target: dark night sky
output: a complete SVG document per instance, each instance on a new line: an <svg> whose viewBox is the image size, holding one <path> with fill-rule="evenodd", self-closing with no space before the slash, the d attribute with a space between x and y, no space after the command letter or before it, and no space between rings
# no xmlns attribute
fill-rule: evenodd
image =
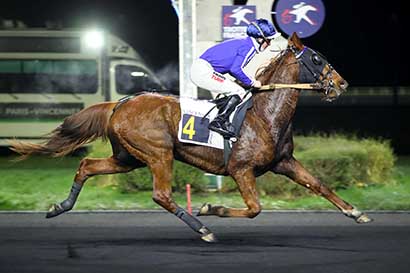
<svg viewBox="0 0 410 273"><path fill-rule="evenodd" d="M400 84L409 85L410 81L408 77L409 72L408 63L404 59L408 54L399 54L402 40L400 28L401 24L399 16L399 0L381 1L362 0L360 1L324 0L326 11L326 18L325 23L321 30L311 38L304 39L305 44L323 53L343 76L352 84L357 85L387 85ZM67 27L99 26L111 31L131 44L156 71L168 65L177 70L178 56L178 22L169 0L135 0L131 1L121 0L39 0L33 1L11 0L2 0L0 6L0 17L7 19L19 19L25 22L28 26L39 27L44 26L44 20L59 20Z"/></svg>
<svg viewBox="0 0 410 273"><path fill-rule="evenodd" d="M400 46L404 39L400 30L401 26L399 15L399 0L381 1L364 0L354 1L329 0L324 2L326 10L326 18L322 29L316 34L305 40L305 43L322 52L348 81L357 85L379 85L410 84L408 76L409 72L408 63L404 60L407 54L399 54Z"/></svg>

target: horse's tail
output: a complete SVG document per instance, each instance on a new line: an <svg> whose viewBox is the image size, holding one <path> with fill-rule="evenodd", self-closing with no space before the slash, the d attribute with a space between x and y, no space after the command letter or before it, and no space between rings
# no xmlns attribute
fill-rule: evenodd
<svg viewBox="0 0 410 273"><path fill-rule="evenodd" d="M24 142L13 140L9 141L12 150L20 154L25 158L31 155L49 155L54 157L58 157L66 155L72 152L85 144L93 141L100 137L106 140L107 136L107 128L112 111L116 104L116 102L105 102L103 103L96 104L84 109L79 112L65 118L62 124L47 135L49 137L47 141L39 144Z"/></svg>

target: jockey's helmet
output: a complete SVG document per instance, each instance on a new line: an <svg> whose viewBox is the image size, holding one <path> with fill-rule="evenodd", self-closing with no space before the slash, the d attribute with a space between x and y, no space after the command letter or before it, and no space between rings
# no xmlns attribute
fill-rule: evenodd
<svg viewBox="0 0 410 273"><path fill-rule="evenodd" d="M265 19L258 19L247 26L247 35L256 39L261 38L264 40L268 40L273 39L279 36L280 36L280 32L276 32L276 30L272 23Z"/></svg>

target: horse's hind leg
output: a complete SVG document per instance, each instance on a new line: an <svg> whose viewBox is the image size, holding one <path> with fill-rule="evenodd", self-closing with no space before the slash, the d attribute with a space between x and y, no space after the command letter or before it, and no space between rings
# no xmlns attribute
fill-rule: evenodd
<svg viewBox="0 0 410 273"><path fill-rule="evenodd" d="M198 215L203 216L214 215L222 217L241 217L254 218L259 214L261 210L261 206L259 201L258 194L256 188L256 180L252 169L248 169L246 170L242 170L232 175L236 182L238 186L238 188L247 207L246 209L229 208L222 206L213 206L209 204L204 204L199 211Z"/></svg>
<svg viewBox="0 0 410 273"><path fill-rule="evenodd" d="M278 174L282 174L288 177L299 184L309 189L314 192L314 193L324 197L342 211L345 215L349 217L354 218L357 223L366 223L372 221L366 214L358 210L338 196L326 186L313 176L296 160L296 159L292 158L287 160L283 160L276 165L273 171Z"/></svg>
<svg viewBox="0 0 410 273"><path fill-rule="evenodd" d="M153 176L153 200L168 211L174 214L184 222L192 229L196 232L200 234L202 239L207 242L215 242L216 239L212 232L206 227L195 217L191 215L185 210L177 205L172 198L172 189L171 185L172 175L172 165L173 159L172 152L170 153L163 152L161 157L155 157L159 160L152 161L148 164Z"/></svg>
<svg viewBox="0 0 410 273"><path fill-rule="evenodd" d="M99 159L85 158L81 161L80 166L77 172L69 195L67 199L58 204L54 204L47 213L46 218L54 217L72 209L76 201L81 190L83 185L88 178L95 175L104 174L112 174L116 173L127 172L137 167L141 167L144 165L141 163L132 165L126 165L114 157Z"/></svg>

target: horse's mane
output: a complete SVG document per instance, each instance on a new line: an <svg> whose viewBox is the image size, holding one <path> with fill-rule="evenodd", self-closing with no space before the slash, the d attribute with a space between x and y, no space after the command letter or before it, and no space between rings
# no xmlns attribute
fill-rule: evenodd
<svg viewBox="0 0 410 273"><path fill-rule="evenodd" d="M275 75L273 75L277 70L278 72L278 66L280 66L283 60L283 59L288 51L287 49L283 49L285 50L281 50L276 56L272 58L269 64L265 67L264 68L262 67L257 70L262 69L261 73L257 71L256 76L258 80L262 80L263 81L267 79L267 78L271 78Z"/></svg>

